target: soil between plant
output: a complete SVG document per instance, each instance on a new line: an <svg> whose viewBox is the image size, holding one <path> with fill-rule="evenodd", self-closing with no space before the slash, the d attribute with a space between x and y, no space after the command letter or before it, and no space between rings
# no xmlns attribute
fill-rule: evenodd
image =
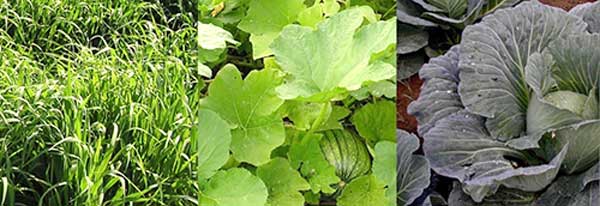
<svg viewBox="0 0 600 206"><path fill-rule="evenodd" d="M423 82L418 76L418 74L416 74L411 77L398 83L397 86L397 128L405 130L412 133L417 133L417 122L414 116L407 114L407 108L410 103L418 98L420 92L420 88Z"/></svg>
<svg viewBox="0 0 600 206"><path fill-rule="evenodd" d="M556 7L561 8L567 11L568 11L574 7L579 4L587 3L588 2L593 2L597 0L540 0L541 3Z"/></svg>

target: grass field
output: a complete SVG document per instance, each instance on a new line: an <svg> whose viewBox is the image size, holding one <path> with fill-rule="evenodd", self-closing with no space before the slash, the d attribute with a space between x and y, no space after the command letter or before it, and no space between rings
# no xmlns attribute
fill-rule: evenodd
<svg viewBox="0 0 600 206"><path fill-rule="evenodd" d="M195 155L191 134L202 87L197 71L196 1L158 0L4 0L0 5L0 205L197 205L198 187L195 172Z"/></svg>

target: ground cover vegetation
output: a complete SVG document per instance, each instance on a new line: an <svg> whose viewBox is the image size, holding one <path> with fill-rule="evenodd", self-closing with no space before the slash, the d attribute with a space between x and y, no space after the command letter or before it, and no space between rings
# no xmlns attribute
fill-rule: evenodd
<svg viewBox="0 0 600 206"><path fill-rule="evenodd" d="M280 206L323 205L357 206L370 205L390 206L397 204L396 181L395 87L396 73L395 65L396 21L394 13L396 2L387 0L370 1L300 0L225 0L221 1L205 1L201 6L199 37L200 49L198 70L207 86L200 102L199 122L196 130L199 156L198 163L199 205Z"/></svg>
<svg viewBox="0 0 600 206"><path fill-rule="evenodd" d="M198 186L194 167L197 156L191 139L192 127L196 119L202 86L198 72L198 52L197 33L198 1L140 0L6 0L0 2L0 205L197 205Z"/></svg>

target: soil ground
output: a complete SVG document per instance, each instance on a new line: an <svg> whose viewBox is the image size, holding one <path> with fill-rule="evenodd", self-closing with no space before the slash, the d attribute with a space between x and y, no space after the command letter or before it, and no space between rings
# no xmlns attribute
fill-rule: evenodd
<svg viewBox="0 0 600 206"><path fill-rule="evenodd" d="M422 84L422 80L417 76L419 75L414 75L408 79L398 83L397 92L397 128L405 130L412 133L416 133L417 127L417 122L415 118L407 113L407 108L410 103L414 100L416 100L420 92L420 88Z"/></svg>
<svg viewBox="0 0 600 206"><path fill-rule="evenodd" d="M540 0L541 4L542 3L556 7L558 7L568 11L569 10L579 4L581 4L589 2L593 2L596 0Z"/></svg>

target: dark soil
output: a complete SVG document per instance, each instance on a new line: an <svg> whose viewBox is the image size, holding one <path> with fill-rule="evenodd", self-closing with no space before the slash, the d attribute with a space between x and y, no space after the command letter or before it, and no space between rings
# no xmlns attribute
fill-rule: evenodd
<svg viewBox="0 0 600 206"><path fill-rule="evenodd" d="M540 2L552 6L561 8L567 11L568 11L574 7L579 4L587 3L588 2L593 2L597 0L540 0Z"/></svg>
<svg viewBox="0 0 600 206"><path fill-rule="evenodd" d="M414 75L408 79L402 81L398 83L397 94L397 128L405 130L412 133L416 133L417 129L417 122L415 118L407 113L407 107L412 101L417 99L420 92L420 88L423 82L419 79L418 75Z"/></svg>

